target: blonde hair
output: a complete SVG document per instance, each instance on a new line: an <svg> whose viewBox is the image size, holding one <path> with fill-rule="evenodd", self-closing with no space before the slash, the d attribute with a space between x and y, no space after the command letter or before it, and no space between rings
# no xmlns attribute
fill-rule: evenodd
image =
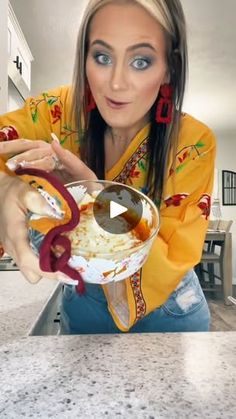
<svg viewBox="0 0 236 419"><path fill-rule="evenodd" d="M117 3L126 4L130 3L136 4L141 6L162 25L166 38L166 56L170 79L170 83L173 87L173 101L174 107L172 123L165 127L165 133L160 134L165 137L165 150L162 151L162 160L164 155L165 160L162 172L163 175L161 180L157 180L158 185L154 192L161 191L164 181L164 177L168 158L170 154L175 152L177 147L177 138L179 130L179 125L184 95L187 72L187 53L186 30L185 19L180 0L90 0L84 12L78 36L74 74L74 113L80 135L83 130L87 130L90 118L86 111L86 78L85 67L88 44L89 27L91 20L98 10L108 4ZM148 177L150 183L153 176L152 168L150 168ZM153 165L161 163L152 158L151 164ZM86 157L82 154L82 158L86 161Z"/></svg>

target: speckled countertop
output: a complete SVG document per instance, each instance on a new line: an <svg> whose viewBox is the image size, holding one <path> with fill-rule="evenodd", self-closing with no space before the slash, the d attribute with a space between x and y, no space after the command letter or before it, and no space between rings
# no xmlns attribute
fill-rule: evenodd
<svg viewBox="0 0 236 419"><path fill-rule="evenodd" d="M43 278L39 283L34 285L27 282L19 271L0 271L0 345L11 342L25 335L27 335L38 314L57 285L58 284L54 281Z"/></svg>
<svg viewBox="0 0 236 419"><path fill-rule="evenodd" d="M21 417L44 418L126 418L145 419L222 418L226 419L235 418L236 408L236 332L212 332L206 333L116 335L50 336L36 337L26 337L0 347L0 419Z"/></svg>

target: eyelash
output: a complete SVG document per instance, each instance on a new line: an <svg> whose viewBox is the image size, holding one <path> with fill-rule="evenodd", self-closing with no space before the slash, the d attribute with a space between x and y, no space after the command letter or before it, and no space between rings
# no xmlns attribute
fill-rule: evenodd
<svg viewBox="0 0 236 419"><path fill-rule="evenodd" d="M140 68L139 66L139 68L135 67L134 68L139 71L143 71L150 67L150 66L152 63L152 59L151 59L148 57L136 57L132 62L132 63L140 61L140 62L144 62L146 64L145 67Z"/></svg>
<svg viewBox="0 0 236 419"><path fill-rule="evenodd" d="M100 56L101 57L105 57L108 58L110 57L106 54L102 53L96 53L92 55L94 56L93 57L96 63L100 65L107 65L106 63L99 61Z"/></svg>
<svg viewBox="0 0 236 419"><path fill-rule="evenodd" d="M95 61L98 65L104 66L111 65L112 63L112 61L108 54L97 52L93 54L93 57ZM141 68L140 67L138 68L134 66L133 66L135 70L139 71L143 71L150 67L151 63L152 65L152 60L150 57L146 57L138 56L139 57L135 57L131 62L131 64L132 64L138 61L141 61L146 63L145 67ZM101 57L105 57L109 59L109 62L102 62L99 60Z"/></svg>

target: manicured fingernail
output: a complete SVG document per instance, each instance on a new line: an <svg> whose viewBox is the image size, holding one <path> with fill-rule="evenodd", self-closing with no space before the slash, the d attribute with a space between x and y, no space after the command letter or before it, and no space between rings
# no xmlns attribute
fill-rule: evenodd
<svg viewBox="0 0 236 419"><path fill-rule="evenodd" d="M9 160L6 162L6 166L7 166L9 170L13 171L16 170L17 166L18 168L18 163L14 160Z"/></svg>
<svg viewBox="0 0 236 419"><path fill-rule="evenodd" d="M64 215L64 212L62 211L59 212L55 210L47 205L45 208L45 215L49 215L47 216L58 219L63 219Z"/></svg>
<svg viewBox="0 0 236 419"><path fill-rule="evenodd" d="M55 135L57 134L51 133L51 135L52 139L59 143L60 145L60 142L57 136Z"/></svg>
<svg viewBox="0 0 236 419"><path fill-rule="evenodd" d="M46 214L55 218L61 219L64 217L65 213L65 212L60 209L59 205L57 205L54 198L50 197L50 196L45 190L39 189L38 190L38 191L40 194L45 200L44 210Z"/></svg>
<svg viewBox="0 0 236 419"><path fill-rule="evenodd" d="M20 162L19 161L19 166L23 168L27 166L30 166L30 162L28 162L24 160Z"/></svg>

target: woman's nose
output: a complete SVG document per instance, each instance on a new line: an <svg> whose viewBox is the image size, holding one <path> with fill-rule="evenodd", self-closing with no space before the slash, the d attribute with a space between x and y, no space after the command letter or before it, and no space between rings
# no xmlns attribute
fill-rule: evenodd
<svg viewBox="0 0 236 419"><path fill-rule="evenodd" d="M127 71L127 69L125 72L125 69L123 65L118 64L113 67L111 77L110 83L111 85L111 89L116 91L117 90L125 90L128 88Z"/></svg>

